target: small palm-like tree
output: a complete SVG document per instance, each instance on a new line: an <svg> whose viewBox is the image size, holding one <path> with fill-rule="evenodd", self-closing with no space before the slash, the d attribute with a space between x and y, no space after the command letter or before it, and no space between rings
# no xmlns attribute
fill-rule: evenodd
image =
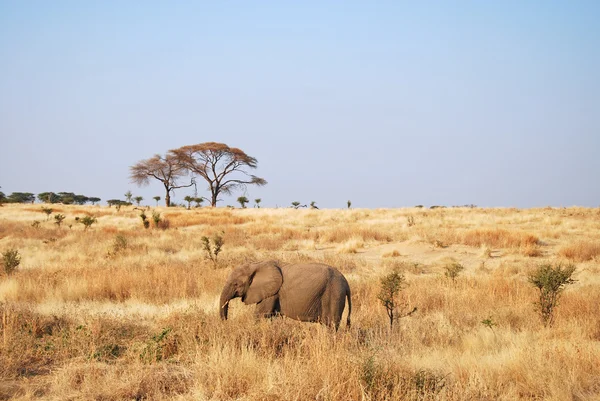
<svg viewBox="0 0 600 401"><path fill-rule="evenodd" d="M158 202L160 201L161 197L159 196L155 196L152 198L156 201L156 205L158 208Z"/></svg>
<svg viewBox="0 0 600 401"><path fill-rule="evenodd" d="M244 196L241 196L237 198L237 202L240 203L240 204L242 208L246 208L246 204L249 202L248 198Z"/></svg>
<svg viewBox="0 0 600 401"><path fill-rule="evenodd" d="M191 201L192 203L195 199L194 197L187 195L189 196L184 197L184 199L187 203L188 201L188 205L187 209L189 210L191 206Z"/></svg>
<svg viewBox="0 0 600 401"><path fill-rule="evenodd" d="M133 195L131 191L129 189L124 195L128 203L132 203L131 202Z"/></svg>
<svg viewBox="0 0 600 401"><path fill-rule="evenodd" d="M144 199L142 196L137 196L133 198L137 205L138 206L140 206L141 201Z"/></svg>
<svg viewBox="0 0 600 401"><path fill-rule="evenodd" d="M260 204L262 200L261 198L258 198L254 200L255 204L256 209L257 208L260 208Z"/></svg>
<svg viewBox="0 0 600 401"><path fill-rule="evenodd" d="M201 205L204 200L204 199L200 197L197 197L193 199L196 204L196 207L201 207Z"/></svg>

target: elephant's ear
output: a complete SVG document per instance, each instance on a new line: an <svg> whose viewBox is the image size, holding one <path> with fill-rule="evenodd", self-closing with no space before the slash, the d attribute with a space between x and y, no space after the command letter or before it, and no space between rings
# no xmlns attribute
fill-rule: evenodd
<svg viewBox="0 0 600 401"><path fill-rule="evenodd" d="M251 283L243 299L244 304L253 304L261 302L264 299L277 294L282 284L282 276L281 271L275 262L265 262L258 265L254 274L253 274Z"/></svg>

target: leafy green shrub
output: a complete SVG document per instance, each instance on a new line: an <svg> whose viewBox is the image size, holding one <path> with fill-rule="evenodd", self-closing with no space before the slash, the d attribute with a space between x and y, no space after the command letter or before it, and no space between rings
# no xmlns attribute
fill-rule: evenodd
<svg viewBox="0 0 600 401"><path fill-rule="evenodd" d="M15 272L19 265L21 261L21 257L17 249L10 249L3 253L2 254L3 269L6 275L10 275Z"/></svg>
<svg viewBox="0 0 600 401"><path fill-rule="evenodd" d="M90 216L86 216L82 218L76 217L76 221L84 225L84 230L86 230L92 226L93 224L97 222L97 219L94 217Z"/></svg>
<svg viewBox="0 0 600 401"><path fill-rule="evenodd" d="M554 322L554 312L560 297L566 286L575 282L572 276L576 268L574 265L563 266L560 263L554 267L550 264L544 264L539 266L535 271L528 275L528 281L539 290L539 300L535 304L538 311L545 326L551 326Z"/></svg>

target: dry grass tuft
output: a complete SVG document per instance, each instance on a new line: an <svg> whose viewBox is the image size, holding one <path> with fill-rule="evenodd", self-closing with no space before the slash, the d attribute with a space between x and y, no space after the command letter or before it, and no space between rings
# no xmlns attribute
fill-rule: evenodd
<svg viewBox="0 0 600 401"><path fill-rule="evenodd" d="M534 246L539 243L539 238L531 234L518 231L510 231L502 229L478 229L465 232L462 236L461 243L471 246L477 247L486 246L494 248L521 248Z"/></svg>
<svg viewBox="0 0 600 401"><path fill-rule="evenodd" d="M576 242L569 244L565 246L560 249L559 254L560 255L568 259L573 260L577 262L583 262L592 260L596 258L600 253L600 242L582 241L581 240Z"/></svg>

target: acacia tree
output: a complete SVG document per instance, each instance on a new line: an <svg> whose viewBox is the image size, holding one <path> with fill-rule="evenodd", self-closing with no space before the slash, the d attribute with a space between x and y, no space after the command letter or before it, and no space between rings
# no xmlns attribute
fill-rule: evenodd
<svg viewBox="0 0 600 401"><path fill-rule="evenodd" d="M250 174L247 170L257 168L257 159L248 155L238 148L232 148L222 143L209 142L185 146L170 151L169 154L174 156L187 171L202 178L207 181L211 195L211 206L216 206L220 194L230 194L237 189L243 189L248 185L255 185L262 186L268 184L265 179Z"/></svg>
<svg viewBox="0 0 600 401"><path fill-rule="evenodd" d="M168 208L171 204L171 192L175 189L191 186L195 184L193 180L187 185L178 185L177 180L186 175L186 171L182 166L177 158L174 154L170 153L164 157L158 154L148 159L139 161L134 165L130 167L130 181L140 186L145 186L149 184L150 178L154 178L162 183L165 189L165 204Z"/></svg>

